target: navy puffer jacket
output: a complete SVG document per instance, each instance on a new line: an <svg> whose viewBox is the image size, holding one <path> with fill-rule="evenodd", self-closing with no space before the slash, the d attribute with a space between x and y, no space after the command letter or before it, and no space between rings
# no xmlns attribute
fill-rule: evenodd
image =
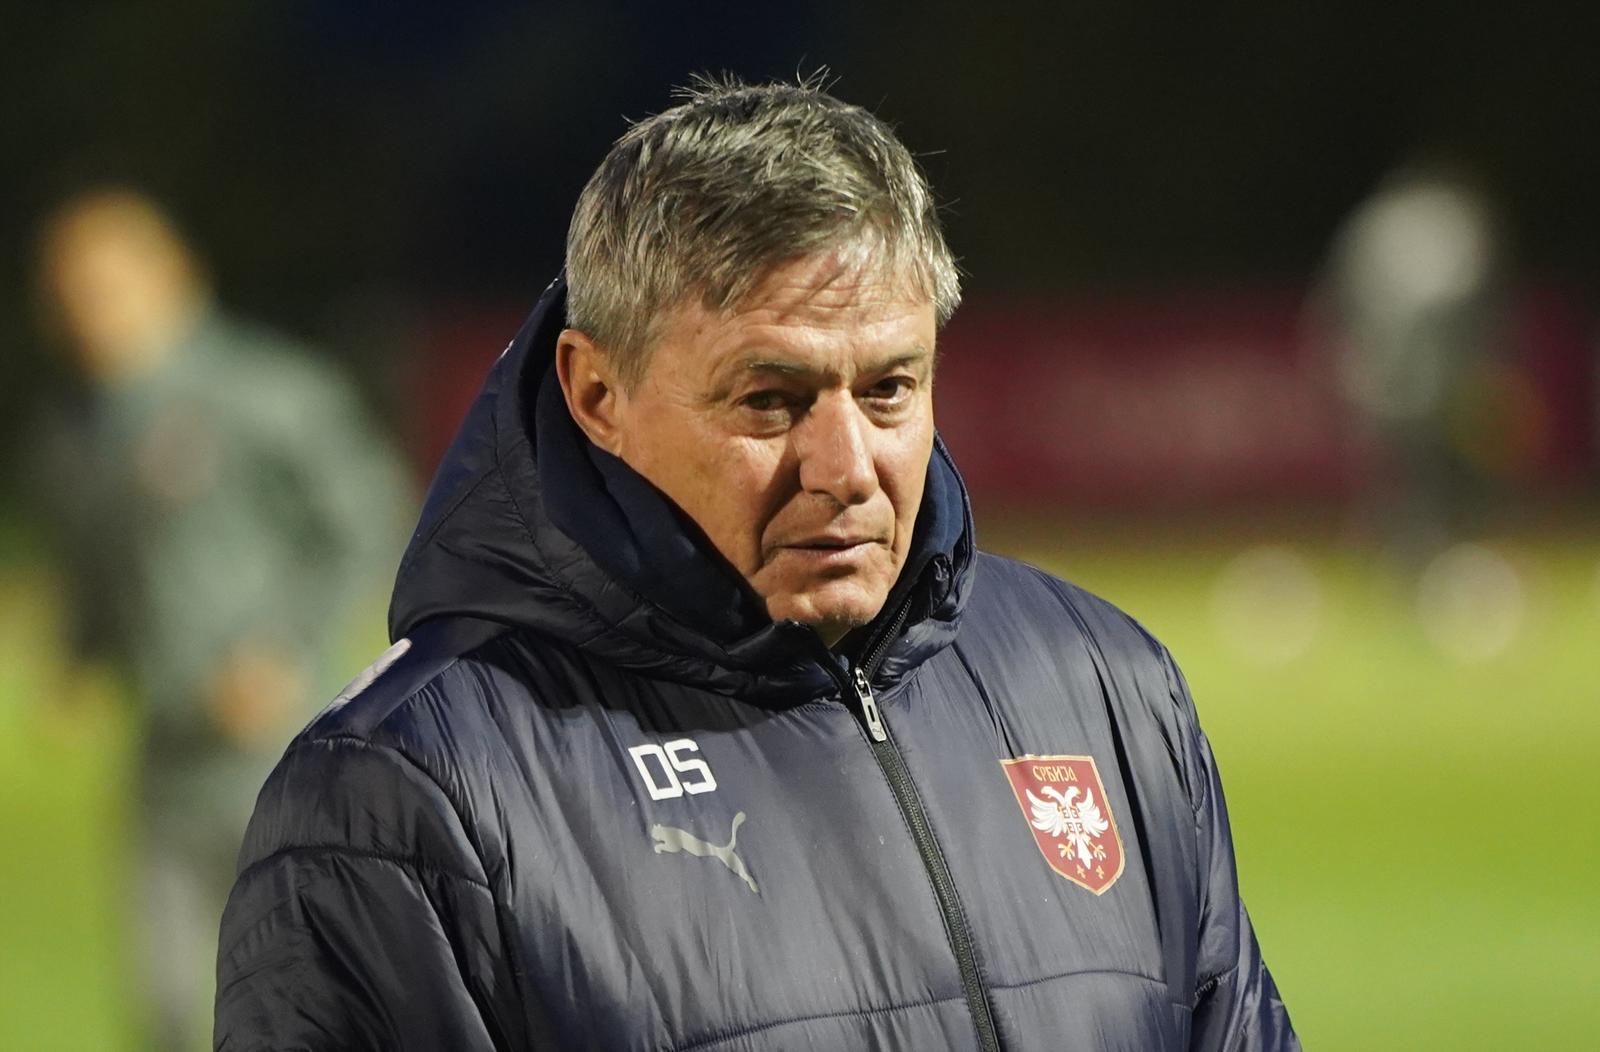
<svg viewBox="0 0 1600 1052"><path fill-rule="evenodd" d="M756 599L652 487L581 438L548 378L563 307L558 281L500 360L436 478L397 582L390 622L397 644L295 739L259 797L222 927L215 1038L218 1049L910 1049L1284 1049L1298 1046L1239 899L1227 816L1212 759L1181 677L1164 649L1117 609L1036 569L975 551L965 492L942 444L936 447L911 558L881 617L831 652L803 625L766 620Z"/></svg>

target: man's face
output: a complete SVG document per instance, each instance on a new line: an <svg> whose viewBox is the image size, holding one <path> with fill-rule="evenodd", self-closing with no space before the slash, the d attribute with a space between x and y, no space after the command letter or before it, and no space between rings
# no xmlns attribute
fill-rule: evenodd
<svg viewBox="0 0 1600 1052"><path fill-rule="evenodd" d="M779 267L736 311L719 315L695 303L663 318L640 381L618 396L616 453L679 505L764 601L771 617L812 625L829 645L879 613L907 558L933 444L932 381L936 326L933 305L890 279L828 253Z"/></svg>

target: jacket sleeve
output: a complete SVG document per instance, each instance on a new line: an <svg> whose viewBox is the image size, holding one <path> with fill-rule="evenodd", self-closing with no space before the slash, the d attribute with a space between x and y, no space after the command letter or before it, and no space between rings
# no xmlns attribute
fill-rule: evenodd
<svg viewBox="0 0 1600 1052"><path fill-rule="evenodd" d="M1191 1049L1212 1052L1301 1049L1285 1006L1264 961L1238 889L1234 848L1225 802L1211 747L1198 724L1188 686L1169 655L1164 655L1172 695L1189 728L1189 774L1196 824L1200 887L1200 921Z"/></svg>
<svg viewBox="0 0 1600 1052"><path fill-rule="evenodd" d="M240 871L221 922L214 1041L217 1050L449 1049L471 1051L527 1047L526 1035L514 1031L518 996L501 945L490 884L453 808L437 784L397 751L351 737L293 745L263 790L241 854Z"/></svg>

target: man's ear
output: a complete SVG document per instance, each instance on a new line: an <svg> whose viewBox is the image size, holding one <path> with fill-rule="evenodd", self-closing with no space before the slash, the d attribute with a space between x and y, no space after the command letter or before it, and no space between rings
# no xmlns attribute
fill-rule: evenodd
<svg viewBox="0 0 1600 1052"><path fill-rule="evenodd" d="M609 357L588 335L578 330L565 329L559 334L556 352L557 374L569 412L578 425L595 445L614 455L620 455L621 433L620 404L626 397L619 384Z"/></svg>

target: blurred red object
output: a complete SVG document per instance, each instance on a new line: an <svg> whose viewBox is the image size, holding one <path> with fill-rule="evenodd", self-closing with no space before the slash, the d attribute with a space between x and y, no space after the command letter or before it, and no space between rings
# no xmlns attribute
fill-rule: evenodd
<svg viewBox="0 0 1600 1052"><path fill-rule="evenodd" d="M1107 511L1222 506L1244 502L1337 502L1364 481L1364 456L1332 375L1327 350L1307 322L1305 289L1285 287L1178 291L1086 299L999 297L969 299L942 334L935 408L939 425L976 499L991 508L1075 507ZM1558 487L1575 483L1594 467L1594 316L1578 298L1555 287L1533 286L1514 297L1512 344L1517 382L1506 397L1521 405L1516 473L1518 485ZM437 312L426 339L415 397L423 425L415 444L419 467L430 476L477 391L483 374L516 332L522 318L517 308L456 306Z"/></svg>

